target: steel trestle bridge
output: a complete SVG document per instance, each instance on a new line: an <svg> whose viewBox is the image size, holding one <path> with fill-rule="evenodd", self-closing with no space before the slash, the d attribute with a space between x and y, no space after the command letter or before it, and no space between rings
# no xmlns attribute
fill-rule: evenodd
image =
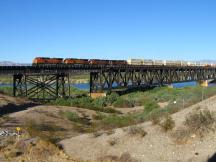
<svg viewBox="0 0 216 162"><path fill-rule="evenodd" d="M62 64L58 65L48 65L26 66L0 66L0 74L13 75L13 96L22 96L27 97L33 99L54 99L60 97L65 97L70 96L70 86L68 86L70 82L70 77L73 77L74 73L78 73L89 72L90 76L90 93L107 91L111 92L115 88L140 87L146 87L154 85L161 85L174 83L178 82L197 81L212 79L216 79L216 67L200 66L180 66L148 65L67 65Z"/></svg>

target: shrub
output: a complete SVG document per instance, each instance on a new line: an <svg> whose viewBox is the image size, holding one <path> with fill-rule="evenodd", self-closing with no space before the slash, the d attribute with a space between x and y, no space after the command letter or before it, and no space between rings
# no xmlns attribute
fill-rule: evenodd
<svg viewBox="0 0 216 162"><path fill-rule="evenodd" d="M101 98L97 98L93 100L93 103L94 107L98 108L102 108L106 106L107 105L106 102L106 98L104 97L99 97Z"/></svg>
<svg viewBox="0 0 216 162"><path fill-rule="evenodd" d="M119 97L120 96L116 93L114 92L110 94L111 95L106 96L106 100L107 104L112 105Z"/></svg>
<svg viewBox="0 0 216 162"><path fill-rule="evenodd" d="M67 119L74 122L78 122L80 119L80 117L76 114L78 113L67 111L63 113L65 114L64 115L68 118Z"/></svg>
<svg viewBox="0 0 216 162"><path fill-rule="evenodd" d="M63 106L70 106L71 104L70 105L70 100L68 99L60 98L55 99L57 100L51 101L51 104Z"/></svg>
<svg viewBox="0 0 216 162"><path fill-rule="evenodd" d="M150 100L145 103L144 104L144 110L149 113L150 112L158 108L159 108L159 106L155 101L151 100Z"/></svg>
<svg viewBox="0 0 216 162"><path fill-rule="evenodd" d="M163 129L163 130L167 132L167 131L172 130L175 126L175 122L172 118L171 116L167 116L166 118L160 125Z"/></svg>
<svg viewBox="0 0 216 162"><path fill-rule="evenodd" d="M200 110L199 112L195 112L191 113L186 117L185 124L193 133L197 133L202 136L204 132L207 132L211 130L213 131L215 128L216 119L215 118L215 113L208 110Z"/></svg>
<svg viewBox="0 0 216 162"><path fill-rule="evenodd" d="M71 99L70 104L71 102L71 106L74 106L82 108L93 108L94 106L92 103L92 99L89 97L80 97L82 98L77 98Z"/></svg>
<svg viewBox="0 0 216 162"><path fill-rule="evenodd" d="M128 133L131 135L141 135L139 136L144 137L147 133L142 127L138 126L131 126L130 128L129 126Z"/></svg>
<svg viewBox="0 0 216 162"><path fill-rule="evenodd" d="M131 102L127 100L122 98L118 98L113 104L114 107L126 108L130 108L134 106Z"/></svg>

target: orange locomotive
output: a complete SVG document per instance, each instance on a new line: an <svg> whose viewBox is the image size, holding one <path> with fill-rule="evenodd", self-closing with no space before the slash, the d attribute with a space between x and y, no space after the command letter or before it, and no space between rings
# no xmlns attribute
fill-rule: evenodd
<svg viewBox="0 0 216 162"><path fill-rule="evenodd" d="M82 59L70 58L66 58L68 59L64 59L64 63L67 64L89 64L89 63L88 59Z"/></svg>
<svg viewBox="0 0 216 162"><path fill-rule="evenodd" d="M69 58L64 59L62 58L56 58L40 57L36 57L33 61L33 65L42 65L40 64L47 65L64 64L81 65L127 65L127 61L123 60L109 60L93 59L85 59Z"/></svg>
<svg viewBox="0 0 216 162"><path fill-rule="evenodd" d="M63 62L63 58L55 58L41 57L36 57L33 61L33 65L38 64L62 64Z"/></svg>

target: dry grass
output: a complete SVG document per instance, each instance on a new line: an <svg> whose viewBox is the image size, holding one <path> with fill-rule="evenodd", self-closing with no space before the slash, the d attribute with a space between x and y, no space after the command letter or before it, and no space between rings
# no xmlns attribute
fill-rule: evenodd
<svg viewBox="0 0 216 162"><path fill-rule="evenodd" d="M211 131L215 131L216 126L216 122L215 113L211 111L207 110L199 110L191 113L187 116L184 122L184 127L179 128L172 134L177 144L184 144L196 137L200 137L201 138L207 133Z"/></svg>
<svg viewBox="0 0 216 162"><path fill-rule="evenodd" d="M160 124L160 125L165 132L166 132L173 129L175 126L175 122L172 118L171 116L167 116L163 122L161 123Z"/></svg>
<svg viewBox="0 0 216 162"><path fill-rule="evenodd" d="M119 143L119 139L115 137L111 139L107 142L111 145L109 146L113 146Z"/></svg>
<svg viewBox="0 0 216 162"><path fill-rule="evenodd" d="M128 132L129 134L134 136L135 135L141 135L139 136L143 137L147 135L147 132L144 130L145 129L140 126L133 125L135 126L131 126L128 128Z"/></svg>
<svg viewBox="0 0 216 162"><path fill-rule="evenodd" d="M124 152L126 153L123 153L120 157L111 155L105 156L98 159L98 162L137 162L139 161L131 157L131 156L128 152Z"/></svg>
<svg viewBox="0 0 216 162"><path fill-rule="evenodd" d="M184 121L185 126L187 126L191 133L194 133L202 137L204 134L210 131L215 131L216 125L215 126L216 122L215 113L211 111L207 110L201 110L197 112L193 112L189 114L186 118L185 123Z"/></svg>

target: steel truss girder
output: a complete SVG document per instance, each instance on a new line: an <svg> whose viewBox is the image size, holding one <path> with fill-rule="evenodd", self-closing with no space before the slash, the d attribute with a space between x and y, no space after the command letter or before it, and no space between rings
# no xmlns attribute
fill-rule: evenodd
<svg viewBox="0 0 216 162"><path fill-rule="evenodd" d="M216 70L205 68L196 69L192 68L187 68L189 69L183 68L166 68L139 69L126 69L124 70L120 69L116 70L111 68L112 69L107 69L103 70L103 69L97 72L91 72L90 75L90 92L96 92L106 90L110 91L114 88L124 88L130 86L134 87L141 86L147 86L158 85L169 84L177 82L197 81L201 80L214 79L216 78Z"/></svg>

